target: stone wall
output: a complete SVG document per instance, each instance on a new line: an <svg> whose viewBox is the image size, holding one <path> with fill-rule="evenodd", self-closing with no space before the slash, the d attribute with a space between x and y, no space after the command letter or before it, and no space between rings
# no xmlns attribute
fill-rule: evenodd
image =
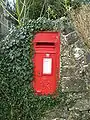
<svg viewBox="0 0 90 120"><path fill-rule="evenodd" d="M66 97L65 103L63 102L59 104L61 105L56 106L53 110L47 111L44 118L41 119L44 120L90 120L90 49L88 49L80 39L77 34L76 31L70 31L70 32L66 34L62 34L61 37L61 61L60 82L60 86L59 86L63 93L65 93L65 97Z"/></svg>
<svg viewBox="0 0 90 120"><path fill-rule="evenodd" d="M9 16L5 10L0 6L0 36L1 40L3 36L4 37L8 34L9 30L12 25L11 21L10 21L7 19L5 18ZM7 2L9 1L5 0L6 5L9 3Z"/></svg>
<svg viewBox="0 0 90 120"><path fill-rule="evenodd" d="M61 59L62 68L61 75L62 79L61 80L62 90L65 92L70 92L74 91L79 92L86 91L90 89L90 52L89 50L80 39L77 35L75 31L73 32L72 32L67 35L61 35L64 37L62 38ZM66 41L66 43L64 42L62 41Z"/></svg>

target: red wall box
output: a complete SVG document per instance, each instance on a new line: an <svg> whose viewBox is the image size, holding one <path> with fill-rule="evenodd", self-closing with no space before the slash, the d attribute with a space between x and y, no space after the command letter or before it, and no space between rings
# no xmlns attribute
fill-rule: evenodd
<svg viewBox="0 0 90 120"><path fill-rule="evenodd" d="M45 32L40 32L36 34L33 41L34 47L35 52L33 60L34 66L34 74L33 87L36 94L41 95L51 95L55 93L58 85L58 82L60 78L59 72L60 70L60 34L59 32L43 31Z"/></svg>

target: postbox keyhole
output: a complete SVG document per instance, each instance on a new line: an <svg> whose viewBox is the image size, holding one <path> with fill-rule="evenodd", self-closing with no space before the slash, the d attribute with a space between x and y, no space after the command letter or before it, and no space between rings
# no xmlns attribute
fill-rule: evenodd
<svg viewBox="0 0 90 120"><path fill-rule="evenodd" d="M41 76L41 74L42 73L38 72L38 76Z"/></svg>

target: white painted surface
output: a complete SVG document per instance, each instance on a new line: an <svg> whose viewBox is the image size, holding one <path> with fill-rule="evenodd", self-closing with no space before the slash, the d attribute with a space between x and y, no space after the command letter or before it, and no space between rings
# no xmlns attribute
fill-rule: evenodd
<svg viewBox="0 0 90 120"><path fill-rule="evenodd" d="M44 58L43 61L43 74L51 74L52 66L52 58Z"/></svg>

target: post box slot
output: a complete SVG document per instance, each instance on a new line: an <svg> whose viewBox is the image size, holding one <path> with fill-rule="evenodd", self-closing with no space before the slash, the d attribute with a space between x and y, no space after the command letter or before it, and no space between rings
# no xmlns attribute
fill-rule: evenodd
<svg viewBox="0 0 90 120"><path fill-rule="evenodd" d="M42 46L49 47L55 47L55 43L51 42L37 42L36 45L36 47L44 47Z"/></svg>

